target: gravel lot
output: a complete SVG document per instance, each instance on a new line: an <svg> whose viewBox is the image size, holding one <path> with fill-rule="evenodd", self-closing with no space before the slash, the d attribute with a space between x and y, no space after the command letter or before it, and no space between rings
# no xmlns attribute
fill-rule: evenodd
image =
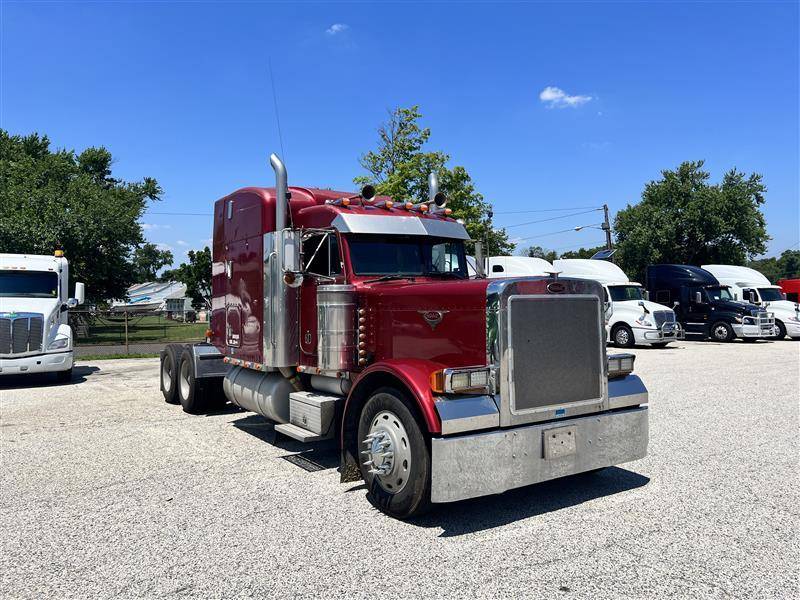
<svg viewBox="0 0 800 600"><path fill-rule="evenodd" d="M0 385L2 470L0 476L0 595L4 598L325 596L330 597L622 597L797 598L800 557L798 471L798 415L800 342L748 344L685 343L663 350L637 349L637 370L651 390L650 452L646 460L486 498L445 505L416 522L397 522L375 511L365 499L363 485L338 483L336 450L323 445L312 448L276 436L261 417L231 409L211 416L190 416L161 400L155 359L99 361L78 366L73 384L15 378Z"/></svg>

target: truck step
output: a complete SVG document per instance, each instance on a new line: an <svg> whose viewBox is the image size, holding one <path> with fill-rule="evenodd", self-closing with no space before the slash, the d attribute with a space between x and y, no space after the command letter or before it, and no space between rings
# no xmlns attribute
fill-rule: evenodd
<svg viewBox="0 0 800 600"><path fill-rule="evenodd" d="M287 423L285 424L279 424L275 425L274 430L285 435L301 442L306 443L329 439L334 436L332 431L327 435L321 435L313 432L291 423Z"/></svg>

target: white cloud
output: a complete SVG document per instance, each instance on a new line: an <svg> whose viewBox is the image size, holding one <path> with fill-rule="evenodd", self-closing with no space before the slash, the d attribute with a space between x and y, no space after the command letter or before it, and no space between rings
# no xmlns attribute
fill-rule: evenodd
<svg viewBox="0 0 800 600"><path fill-rule="evenodd" d="M146 223L142 223L141 226L143 230L147 231L151 230L166 229L171 229L171 225L163 225Z"/></svg>
<svg viewBox="0 0 800 600"><path fill-rule="evenodd" d="M189 245L186 241L182 240L177 240L176 243L177 245L182 246L187 246Z"/></svg>
<svg viewBox="0 0 800 600"><path fill-rule="evenodd" d="M539 93L539 99L549 108L556 108L577 107L586 103L592 100L592 96L586 95L570 95L558 87L551 86L547 86Z"/></svg>
<svg viewBox="0 0 800 600"><path fill-rule="evenodd" d="M334 36L338 34L342 33L349 29L349 27L347 24L339 23L334 23L326 30L326 34L330 36Z"/></svg>
<svg viewBox="0 0 800 600"><path fill-rule="evenodd" d="M163 250L172 251L173 247L167 244L161 243L157 243L156 245L159 250Z"/></svg>

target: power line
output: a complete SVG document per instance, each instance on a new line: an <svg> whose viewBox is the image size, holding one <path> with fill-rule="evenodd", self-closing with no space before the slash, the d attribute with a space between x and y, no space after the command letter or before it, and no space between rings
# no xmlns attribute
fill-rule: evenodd
<svg viewBox="0 0 800 600"><path fill-rule="evenodd" d="M506 229L510 228L523 226L556 220L561 219L568 218L602 210L602 208L594 208L590 210L585 210L580 212L572 213L565 215L561 215L544 219L537 220L521 223L503 226L498 226Z"/></svg>
<svg viewBox="0 0 800 600"><path fill-rule="evenodd" d="M151 215L158 215L181 216L213 216L213 213L195 213L173 212L154 212L146 211L145 215L146 214Z"/></svg>
<svg viewBox="0 0 800 600"><path fill-rule="evenodd" d="M572 210L580 210L589 209L600 210L600 207L585 206L580 207L567 207L563 208L543 209L530 210L518 211L498 211L494 214L524 214L531 213L554 212Z"/></svg>
<svg viewBox="0 0 800 600"><path fill-rule="evenodd" d="M512 238L519 241L523 241L533 239L559 234L560 233L573 232L577 231L575 227L572 227L568 229L560 230L542 234L520 238ZM579 226L580 228L593 227L593 225L588 225L586 226Z"/></svg>

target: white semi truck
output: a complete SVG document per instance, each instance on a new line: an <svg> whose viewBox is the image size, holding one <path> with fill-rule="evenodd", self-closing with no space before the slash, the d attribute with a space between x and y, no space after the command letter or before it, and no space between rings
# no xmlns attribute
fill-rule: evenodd
<svg viewBox="0 0 800 600"><path fill-rule="evenodd" d="M560 276L595 280L602 284L611 307L606 324L608 340L620 347L630 347L639 344L661 347L666 346L669 342L684 338L684 333L672 309L645 299L642 285L629 280L626 274L616 265L605 260L583 259L560 259L554 261L553 266Z"/></svg>
<svg viewBox="0 0 800 600"><path fill-rule="evenodd" d="M723 284L728 286L735 299L757 305L769 310L774 315L776 331L776 337L783 340L787 335L793 339L800 339L800 308L797 303L787 300L779 286L771 284L765 276L756 270L742 266L712 264L702 265L703 269L707 270Z"/></svg>
<svg viewBox="0 0 800 600"><path fill-rule="evenodd" d="M0 254L0 376L9 375L54 372L60 381L69 381L72 375L73 359L73 334L68 322L68 309L73 308L84 302L85 290L83 283L75 283L75 297L68 297L68 263L61 250L51 255Z"/></svg>

